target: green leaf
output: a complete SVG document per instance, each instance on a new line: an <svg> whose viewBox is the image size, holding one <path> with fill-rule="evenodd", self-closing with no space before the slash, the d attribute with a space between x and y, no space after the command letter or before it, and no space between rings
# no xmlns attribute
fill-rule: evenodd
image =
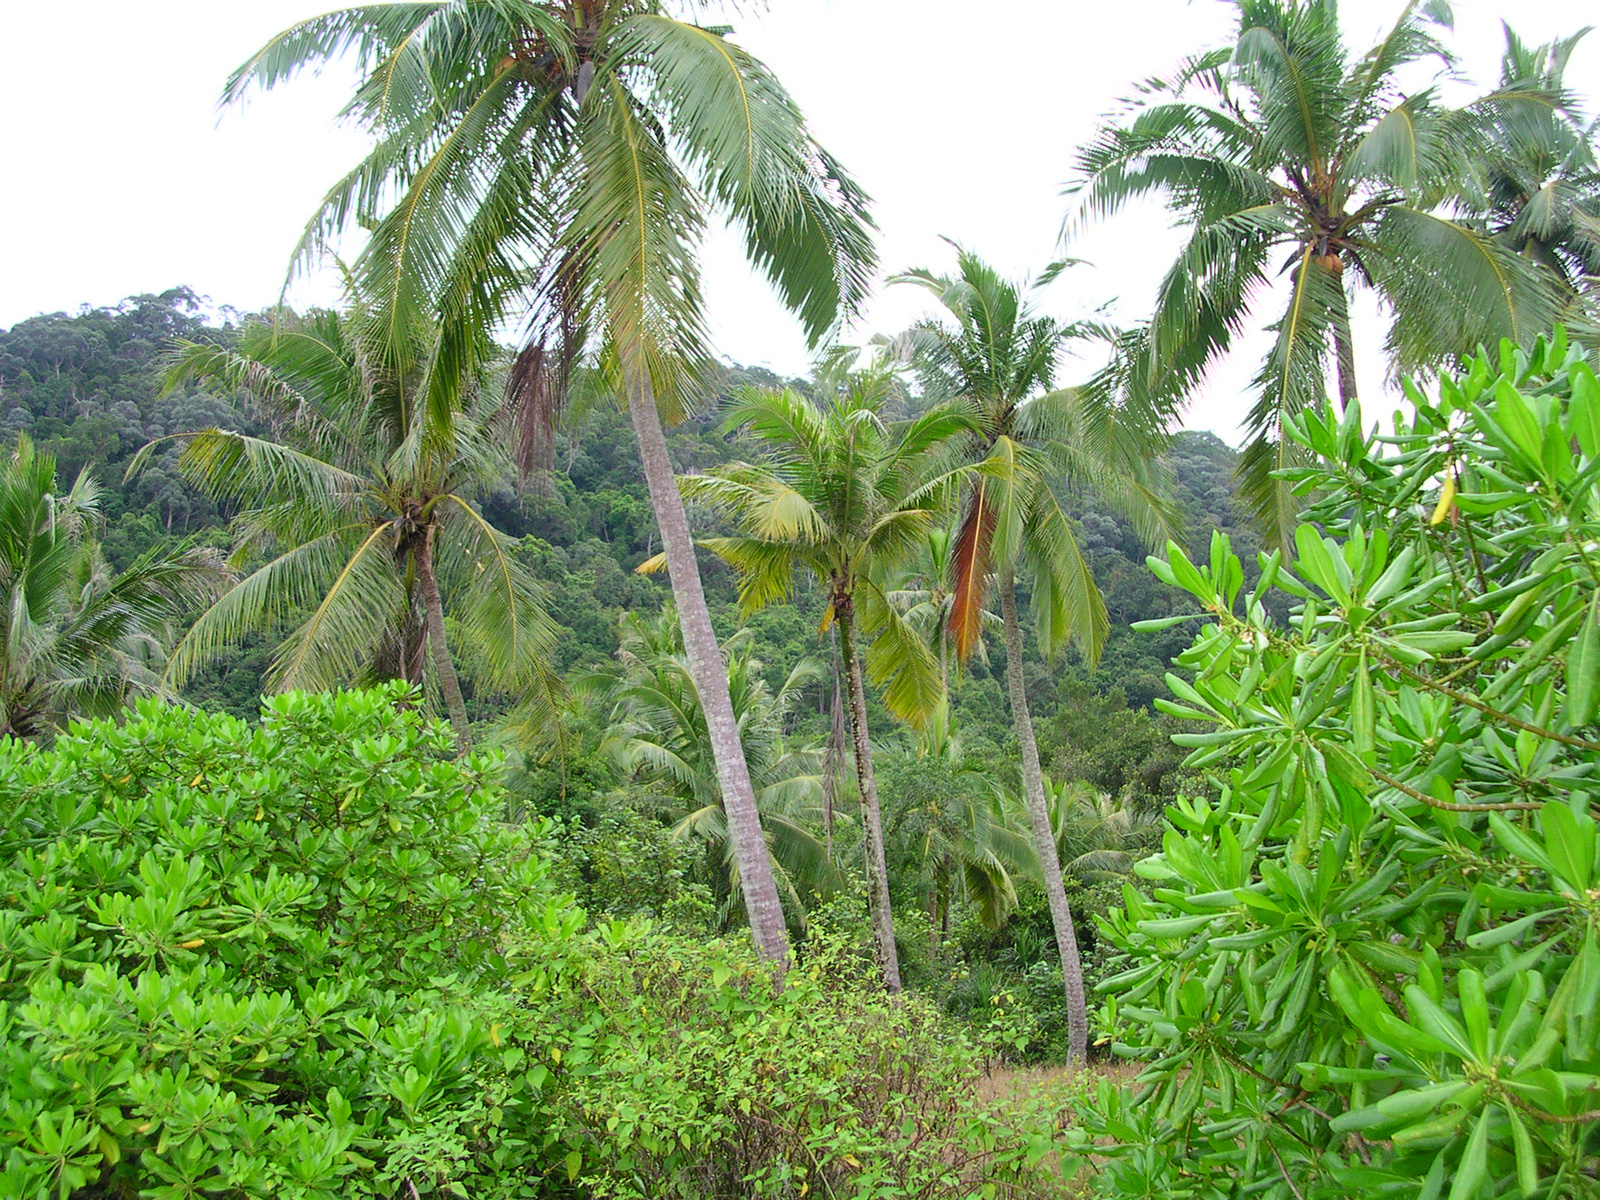
<svg viewBox="0 0 1600 1200"><path fill-rule="evenodd" d="M1535 926L1540 920L1550 917L1560 911L1552 909L1530 914L1511 922L1469 935L1465 940L1467 945L1479 949L1485 949L1511 942Z"/></svg>
<svg viewBox="0 0 1600 1200"><path fill-rule="evenodd" d="M1571 378L1572 390L1568 410L1568 419L1572 435L1576 438L1584 455L1592 460L1600 457L1600 383L1591 369L1585 363L1573 367Z"/></svg>
<svg viewBox="0 0 1600 1200"><path fill-rule="evenodd" d="M1209 914L1172 918L1146 920L1138 923L1138 929L1149 937L1162 939L1187 937L1193 933L1211 924L1216 918Z"/></svg>
<svg viewBox="0 0 1600 1200"><path fill-rule="evenodd" d="M1508 850L1522 860L1547 871L1553 868L1542 847L1523 832L1515 827L1500 813L1490 813L1488 820L1496 839Z"/></svg>
<svg viewBox="0 0 1600 1200"><path fill-rule="evenodd" d="M1203 619L1203 614L1184 614L1162 618L1155 618L1131 623L1129 628L1137 632L1155 632L1198 619Z"/></svg>
<svg viewBox="0 0 1600 1200"><path fill-rule="evenodd" d="M1301 574L1341 606L1348 606L1350 599L1348 590L1349 570L1341 556L1333 554L1314 526L1300 524L1295 531L1295 540L1300 562Z"/></svg>
<svg viewBox="0 0 1600 1200"><path fill-rule="evenodd" d="M1596 593L1577 635L1569 645L1566 661L1566 678L1567 694L1565 716L1568 727L1576 729L1593 723L1600 698L1600 593Z"/></svg>
<svg viewBox="0 0 1600 1200"><path fill-rule="evenodd" d="M1191 562L1183 550L1177 543L1168 541L1167 550L1167 561L1176 585L1191 593L1203 602L1214 603L1218 601L1214 588Z"/></svg>
<svg viewBox="0 0 1600 1200"><path fill-rule="evenodd" d="M1475 1059L1474 1049L1460 1023L1435 1002L1417 985L1409 985L1404 992L1412 1024L1438 1042L1449 1048L1450 1052L1467 1062Z"/></svg>
<svg viewBox="0 0 1600 1200"><path fill-rule="evenodd" d="M1530 1135L1524 1122L1514 1106L1506 1105L1505 1110L1512 1133L1519 1190L1523 1197L1531 1197L1537 1189L1539 1178L1538 1160Z"/></svg>
<svg viewBox="0 0 1600 1200"><path fill-rule="evenodd" d="M1365 597L1366 603L1374 607L1380 606L1410 584L1413 576L1417 556L1415 549L1408 545L1401 549L1368 591Z"/></svg>
<svg viewBox="0 0 1600 1200"><path fill-rule="evenodd" d="M1502 379L1496 386L1495 418L1500 425L1514 440L1518 448L1526 454L1536 471L1542 463L1543 439L1536 417L1527 402L1509 381Z"/></svg>
<svg viewBox="0 0 1600 1200"><path fill-rule="evenodd" d="M1395 1122L1413 1122L1438 1109L1440 1105L1464 1092L1470 1084L1463 1080L1451 1080L1394 1093L1371 1105L1341 1114L1331 1122L1330 1128L1339 1133Z"/></svg>
<svg viewBox="0 0 1600 1200"><path fill-rule="evenodd" d="M1548 802L1541 811L1545 849L1548 860L1555 873L1575 889L1577 895L1582 896L1589 890L1593 877L1596 849L1595 821L1590 816L1578 817L1564 803Z"/></svg>
<svg viewBox="0 0 1600 1200"><path fill-rule="evenodd" d="M1488 1061L1490 1054L1488 1035L1490 1015L1482 974L1474 968L1462 968L1457 977L1461 1016L1466 1029L1469 1044L1479 1061Z"/></svg>
<svg viewBox="0 0 1600 1200"><path fill-rule="evenodd" d="M1488 1172L1488 1142L1492 1112L1492 1106L1486 1106L1478 1119L1461 1160L1449 1196L1449 1200L1477 1200L1482 1195Z"/></svg>
<svg viewBox="0 0 1600 1200"><path fill-rule="evenodd" d="M1356 670L1352 680L1353 690L1350 719L1353 745L1358 752L1365 753L1373 751L1375 743L1376 709L1373 688L1366 648L1359 652Z"/></svg>

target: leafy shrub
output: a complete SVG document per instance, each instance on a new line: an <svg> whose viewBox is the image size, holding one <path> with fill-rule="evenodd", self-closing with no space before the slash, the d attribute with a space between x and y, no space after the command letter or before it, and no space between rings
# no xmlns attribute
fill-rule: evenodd
<svg viewBox="0 0 1600 1200"><path fill-rule="evenodd" d="M509 930L569 935L582 916L547 896L533 840L484 817L488 758L456 762L445 730L396 707L395 690L328 696L281 695L268 702L261 725L143 703L128 724L78 725L47 754L13 741L0 745L0 1028L6 1036L0 1087L0 1137L7 1153L3 1196L64 1195L98 1180L102 1192L167 1199L196 1194L343 1196L359 1175L383 1195L396 1191L417 1155L450 1155L462 1129L430 1123L428 1107L461 1090L464 1067L489 1040L464 1001L509 976L501 945Z"/></svg>
<svg viewBox="0 0 1600 1200"><path fill-rule="evenodd" d="M684 933L707 933L716 925L717 907L710 889L694 877L706 874L706 850L701 842L677 836L657 818L627 805L623 796L615 796L612 807L597 816L591 824L572 820L561 827L552 845L554 877L563 890L570 891L592 919L643 916Z"/></svg>
<svg viewBox="0 0 1600 1200"><path fill-rule="evenodd" d="M747 949L612 920L596 926L551 881L555 824L508 826L493 758L454 759L449 729L397 704L401 691L275 697L258 724L148 704L118 725L78 725L45 753L15 742L0 747L0 1198L270 1198L646 1196L933 1196L1039 1184L1051 1142L1042 1119L1021 1131L970 1100L976 1054L925 1006L847 990L836 981L854 979L848 947L814 930L807 963L780 991Z"/></svg>
<svg viewBox="0 0 1600 1200"><path fill-rule="evenodd" d="M1102 922L1126 969L1104 984L1103 1034L1148 1065L1131 1093L1103 1085L1076 1139L1110 1158L1100 1183L1115 1196L1597 1196L1600 1155L1600 881L1592 801L1600 744L1595 722L1600 655L1600 386L1579 353L1556 341L1476 359L1432 401L1408 386L1414 412L1381 438L1363 431L1360 412L1307 415L1292 432L1318 459L1291 478L1317 499L1297 533L1297 575L1275 556L1264 561L1259 587L1240 598L1243 570L1220 534L1202 567L1174 548L1154 572L1196 597L1209 621L1180 660L1193 683L1169 675L1171 713L1212 726L1179 739L1216 782L1211 795L1174 804L1162 852L1139 868L1156 886ZM1268 619L1262 597L1274 589L1299 605L1287 628Z"/></svg>
<svg viewBox="0 0 1600 1200"><path fill-rule="evenodd" d="M837 939L813 920L807 961L780 992L746 947L658 935L635 923L601 930L611 952L594 958L553 1009L559 1026L584 1031L561 1060L558 1081L564 1098L551 1133L560 1138L575 1178L594 1195L634 1197L839 1196L924 1197L990 1194L1002 1187L1035 1193L1048 1189L1052 1177L1041 1163L1055 1148L1048 1114L1019 1104L1002 1115L973 1101L981 1051L952 1030L932 1004L917 996L890 997L858 986L836 987L836 969L853 980L860 963L854 934Z"/></svg>

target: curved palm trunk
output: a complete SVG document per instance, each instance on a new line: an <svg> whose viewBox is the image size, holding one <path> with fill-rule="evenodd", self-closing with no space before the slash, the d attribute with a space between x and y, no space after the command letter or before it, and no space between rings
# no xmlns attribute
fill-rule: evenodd
<svg viewBox="0 0 1600 1200"><path fill-rule="evenodd" d="M1000 593L1006 650L1006 671L1011 707L1022 754L1022 770L1025 799L1053 922L1068 1004L1069 1059L1079 1063L1087 1058L1087 1015L1082 964L1043 787L1042 771L1025 691L1022 635L1016 607L1015 581L1011 571L1000 571Z"/></svg>
<svg viewBox="0 0 1600 1200"><path fill-rule="evenodd" d="M834 608L847 680L853 750L863 821L869 902L875 946L887 989L891 994L900 992L901 984L888 884L880 805L876 785L866 718L866 703L860 659L856 648L850 599L835 600Z"/></svg>
<svg viewBox="0 0 1600 1200"><path fill-rule="evenodd" d="M626 380L629 407L652 504L658 522L691 673L704 710L748 919L759 953L786 970L789 950L787 930L730 697L726 672L705 600L685 511L678 491L650 381L636 369L629 368Z"/></svg>
<svg viewBox="0 0 1600 1200"><path fill-rule="evenodd" d="M435 571L433 553L433 529L431 525L424 533L417 557L419 582L423 593L427 640L433 656L441 693L456 739L458 753L464 755L470 750L470 729L460 684L446 640L441 595Z"/></svg>

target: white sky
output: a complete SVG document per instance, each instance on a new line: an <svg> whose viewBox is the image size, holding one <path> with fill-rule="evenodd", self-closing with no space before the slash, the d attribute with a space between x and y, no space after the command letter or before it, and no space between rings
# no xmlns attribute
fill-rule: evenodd
<svg viewBox="0 0 1600 1200"><path fill-rule="evenodd" d="M12 0L0 18L0 40L8 50L0 81L8 169L0 190L0 328L40 312L114 303L126 295L187 284L219 305L258 309L277 298L288 254L323 190L359 157L365 143L332 121L349 79L308 77L219 116L216 101L228 72L276 31L319 10L318 0L99 0L27 5ZM1015 276L1034 272L1055 256L1075 151L1136 79L1167 72L1178 59L1225 40L1235 10L1217 0L1140 0L1087 4L1042 0L771 0L769 8L732 17L738 40L771 65L800 102L819 138L853 171L874 199L884 271L953 265L941 235L956 238ZM1045 309L1072 318L1116 299L1115 314L1128 322L1142 316L1178 239L1154 208L1125 214L1074 242L1069 251L1093 264L1072 270L1043 295ZM718 235L706 250L711 327L719 351L740 361L801 374L808 360L800 333L761 281L744 268L735 240ZM1592 3L1576 0L1457 0L1454 45L1468 78L1487 84L1496 76L1503 15L1531 42L1571 32L1596 15ZM1217 373L1191 407L1187 423L1235 440L1257 356L1248 347ZM856 336L897 331L928 311L929 298L917 288L879 289ZM1393 20L1401 0L1345 0L1346 35L1363 49ZM1377 315L1368 312L1358 325L1364 395L1382 386ZM1582 47L1567 78L1580 86L1600 72L1600 33ZM327 301L329 294L302 290L291 298Z"/></svg>

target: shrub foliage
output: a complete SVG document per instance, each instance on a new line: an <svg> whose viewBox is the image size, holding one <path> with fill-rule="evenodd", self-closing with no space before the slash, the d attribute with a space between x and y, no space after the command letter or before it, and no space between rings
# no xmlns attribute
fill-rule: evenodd
<svg viewBox="0 0 1600 1200"><path fill-rule="evenodd" d="M1168 681L1178 700L1165 710L1211 727L1179 738L1217 783L1210 797L1175 803L1162 851L1139 868L1155 885L1102 922L1126 968L1104 984L1103 1033L1148 1065L1131 1091L1105 1086L1086 1112L1079 1146L1111 1157L1100 1178L1110 1195L1155 1197L1594 1196L1600 1140L1600 882L1592 801L1600 733L1595 724L1600 662L1600 388L1580 353L1555 340L1476 359L1429 398L1409 386L1414 415L1397 415L1387 436L1365 433L1359 410L1302 417L1293 432L1320 462L1292 476L1313 504L1298 531L1295 573L1276 557L1263 559L1260 585L1242 597L1242 566L1219 534L1208 563L1194 564L1175 548L1152 570L1197 599L1208 620ZM1288 627L1269 619L1264 603L1274 590L1298 605Z"/></svg>
<svg viewBox="0 0 1600 1200"><path fill-rule="evenodd" d="M820 1195L927 1196L1033 1185L1052 1139L1014 1131L970 1100L976 1055L926 1005L835 986L848 955L818 931L807 966L780 989L743 947L658 932L642 921L592 924L549 877L553 822L511 827L491 756L455 760L447 727L426 721L394 690L272 698L259 724L146 703L124 724L79 724L46 752L12 741L0 753L0 1197L287 1198Z"/></svg>

